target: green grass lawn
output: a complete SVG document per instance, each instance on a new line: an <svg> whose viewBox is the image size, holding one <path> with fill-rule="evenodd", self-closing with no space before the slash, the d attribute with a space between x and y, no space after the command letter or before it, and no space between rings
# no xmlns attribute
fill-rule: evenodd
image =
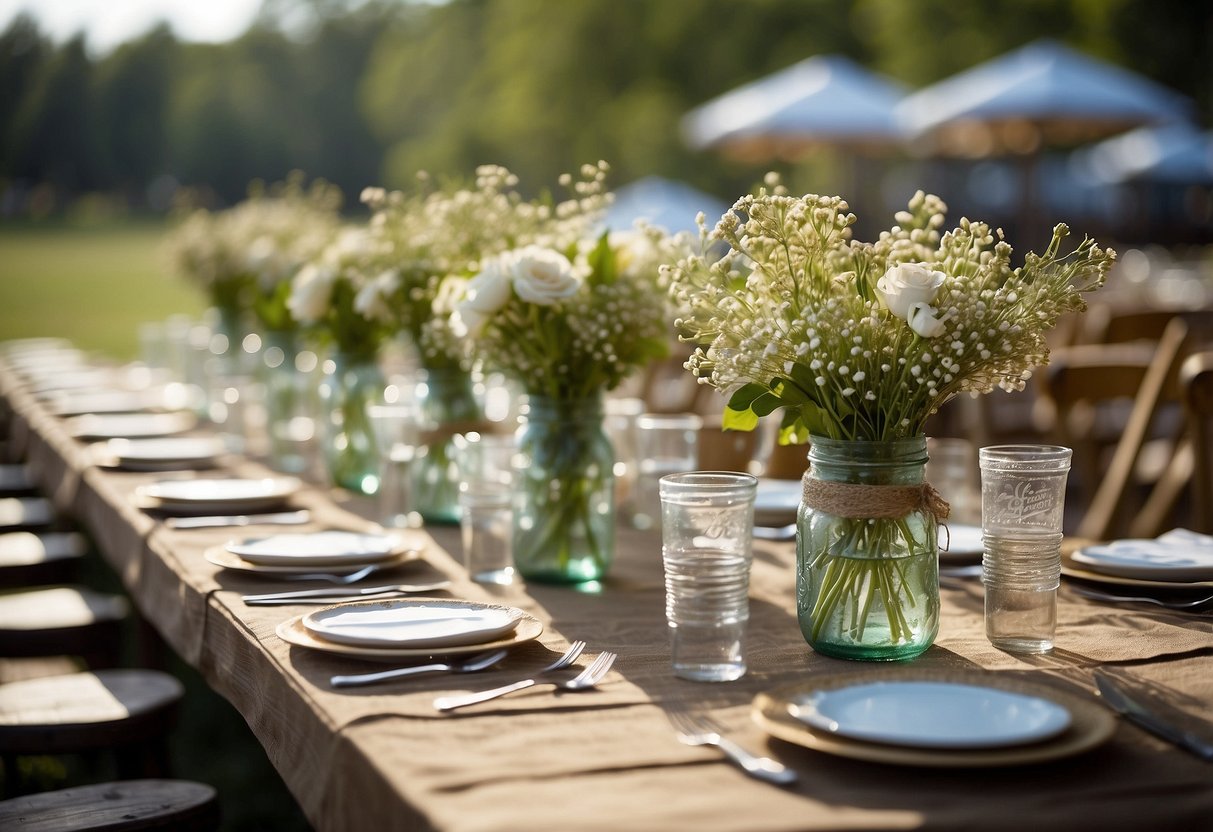
<svg viewBox="0 0 1213 832"><path fill-rule="evenodd" d="M197 316L206 305L201 292L170 274L163 250L165 224L148 221L88 226L54 223L39 224L19 223L0 224L0 340L37 336L60 336L70 338L77 346L126 360L138 357L137 325L144 321L160 321L177 312Z"/></svg>

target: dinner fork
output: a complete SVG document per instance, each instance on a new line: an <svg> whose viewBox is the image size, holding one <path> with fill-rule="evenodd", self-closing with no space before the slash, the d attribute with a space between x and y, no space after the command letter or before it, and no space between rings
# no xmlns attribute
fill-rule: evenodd
<svg viewBox="0 0 1213 832"><path fill-rule="evenodd" d="M279 576L287 581L321 580L340 585L352 584L371 574L379 568L377 564L370 564L354 572L345 574L323 573L287 574Z"/></svg>
<svg viewBox="0 0 1213 832"><path fill-rule="evenodd" d="M407 667L356 675L335 676L329 681L335 686L352 686L377 682L412 675L432 669L437 670L443 669L442 665L429 665L420 667ZM565 653L553 662L538 672L543 673L568 666L579 656L586 646L585 641L574 641ZM489 664L495 664L506 651L498 651L502 655ZM454 672L470 672L464 669L459 669ZM474 662L477 656L468 662ZM486 656L491 654L481 654Z"/></svg>
<svg viewBox="0 0 1213 832"><path fill-rule="evenodd" d="M479 654L459 662L449 662L399 668L372 673L352 675L335 675L331 677L330 684L335 687L350 687L371 684L381 681L433 672L470 673L487 669L501 661L507 654L507 650L502 649Z"/></svg>
<svg viewBox="0 0 1213 832"><path fill-rule="evenodd" d="M1115 594L1075 585L1071 588L1078 594L1089 599L1113 603L1141 603L1155 605L1174 610L1194 610L1206 605L1213 604L1213 596L1210 596L1192 600L1167 600L1145 596L1128 596Z"/></svg>
<svg viewBox="0 0 1213 832"><path fill-rule="evenodd" d="M757 779L780 785L786 785L795 782L798 776L795 771L768 757L763 757L753 754L723 735L721 726L705 714L692 714L680 705L676 705L666 714L675 729L681 742L689 746L709 745L716 746L731 760L743 769L745 773Z"/></svg>
<svg viewBox="0 0 1213 832"><path fill-rule="evenodd" d="M597 686L610 670L617 657L614 652L602 652L577 676L569 680L546 682L531 678L482 692L459 696L440 697L434 700L434 706L438 711L447 712L470 705L484 702L542 684L551 686L555 689L573 692L589 690Z"/></svg>

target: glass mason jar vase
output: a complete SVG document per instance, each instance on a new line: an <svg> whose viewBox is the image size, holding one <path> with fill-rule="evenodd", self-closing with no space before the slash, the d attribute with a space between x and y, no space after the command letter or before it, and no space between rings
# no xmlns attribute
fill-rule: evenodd
<svg viewBox="0 0 1213 832"><path fill-rule="evenodd" d="M614 452L603 428L603 409L601 395L568 401L530 394L525 420L519 429L514 464L514 566L525 579L557 583L582 583L603 578L613 560L615 527Z"/></svg>
<svg viewBox="0 0 1213 832"><path fill-rule="evenodd" d="M470 374L458 368L426 368L424 382L417 390L421 429L411 468L413 509L428 523L455 524L459 522L460 512L458 499L460 479L454 437L458 434L477 429L481 422L481 410L475 398Z"/></svg>
<svg viewBox="0 0 1213 832"><path fill-rule="evenodd" d="M374 433L368 416L368 407L383 399L385 379L373 355L357 355L337 352L324 361L324 372L319 388L322 411L325 462L330 479L333 484L352 491L369 495L377 492L379 485L379 462Z"/></svg>
<svg viewBox="0 0 1213 832"><path fill-rule="evenodd" d="M810 469L803 475L806 488L827 497L803 500L798 510L797 561L797 612L803 635L816 652L839 658L862 660L902 660L920 655L935 641L939 623L937 520L918 497L923 495L923 473L927 458L925 437L891 441L842 441L813 437L809 455ZM895 487L883 489L829 489L829 484Z"/></svg>

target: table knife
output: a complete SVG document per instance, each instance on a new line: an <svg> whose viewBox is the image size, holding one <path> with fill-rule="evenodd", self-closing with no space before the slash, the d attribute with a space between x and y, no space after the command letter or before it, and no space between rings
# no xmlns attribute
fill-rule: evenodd
<svg viewBox="0 0 1213 832"><path fill-rule="evenodd" d="M165 520L166 526L176 529L188 529L214 527L257 525L262 524L282 524L293 525L307 523L310 515L306 509L296 511L264 514L246 515L171 517Z"/></svg>
<svg viewBox="0 0 1213 832"><path fill-rule="evenodd" d="M1113 680L1097 670L1094 675L1097 687L1102 698L1111 708L1142 728L1206 761L1213 762L1213 743L1207 741L1193 733L1182 728L1152 710L1139 698L1130 693L1124 685Z"/></svg>

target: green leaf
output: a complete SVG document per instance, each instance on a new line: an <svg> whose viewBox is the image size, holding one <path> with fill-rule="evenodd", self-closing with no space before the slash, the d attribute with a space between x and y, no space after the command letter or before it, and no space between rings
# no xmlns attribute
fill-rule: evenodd
<svg viewBox="0 0 1213 832"><path fill-rule="evenodd" d="M766 416L785 404L780 397L771 392L767 392L760 396L751 403L750 408L758 417Z"/></svg>
<svg viewBox="0 0 1213 832"><path fill-rule="evenodd" d="M758 416L749 409L739 410L734 409L730 406L725 407L722 417L722 427L726 430L732 430L751 431L756 428L759 422Z"/></svg>
<svg viewBox="0 0 1213 832"><path fill-rule="evenodd" d="M727 406L731 409L741 411L748 410L755 399L769 392L769 388L765 385L754 383L747 383L736 391L730 398Z"/></svg>
<svg viewBox="0 0 1213 832"><path fill-rule="evenodd" d="M603 232L594 248L587 256L587 261L591 269L590 282L595 285L610 285L616 282L618 275L618 267L614 251L609 244L608 232Z"/></svg>
<svg viewBox="0 0 1213 832"><path fill-rule="evenodd" d="M772 383L772 391L782 400L785 405L794 406L812 401L800 387L789 380L777 378Z"/></svg>

